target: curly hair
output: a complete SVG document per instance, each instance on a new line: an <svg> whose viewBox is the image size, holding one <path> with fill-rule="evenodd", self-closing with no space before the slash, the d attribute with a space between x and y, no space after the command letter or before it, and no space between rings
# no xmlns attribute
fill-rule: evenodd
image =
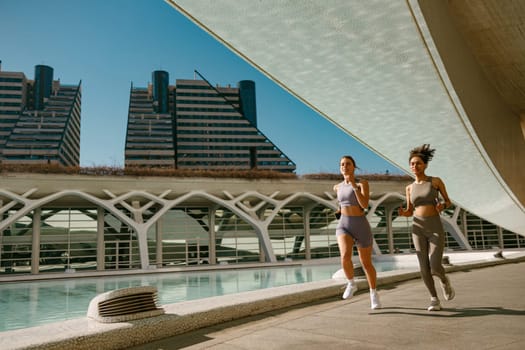
<svg viewBox="0 0 525 350"><path fill-rule="evenodd" d="M435 150L436 149L431 149L429 144L424 144L420 146L412 149L409 153L409 160L416 156L421 158L424 163L426 164L430 161L432 160Z"/></svg>

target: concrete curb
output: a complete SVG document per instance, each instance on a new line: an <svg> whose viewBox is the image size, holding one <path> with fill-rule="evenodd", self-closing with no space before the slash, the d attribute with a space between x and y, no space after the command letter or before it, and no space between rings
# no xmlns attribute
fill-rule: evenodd
<svg viewBox="0 0 525 350"><path fill-rule="evenodd" d="M210 326L250 316L257 315L289 307L340 296L344 287L344 280L326 280L285 286L184 302L163 306L166 313L160 316L126 322L110 324L99 323L86 317L78 319L29 328L4 332L0 341L0 349L79 349L122 349L147 343ZM525 255L519 255L503 259L492 259L445 266L447 272L465 271L503 264L525 262ZM419 278L419 270L398 270L378 273L378 283L379 287ZM367 279L357 278L358 294L368 290Z"/></svg>

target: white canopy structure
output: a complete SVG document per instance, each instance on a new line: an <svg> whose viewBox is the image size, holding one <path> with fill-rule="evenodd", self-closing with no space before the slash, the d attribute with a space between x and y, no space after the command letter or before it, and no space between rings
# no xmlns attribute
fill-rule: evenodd
<svg viewBox="0 0 525 350"><path fill-rule="evenodd" d="M498 0L468 1L362 0L242 0L167 0L171 5L303 102L377 153L408 172L408 150L426 142L439 150L431 165L431 174L445 178L449 194L458 205L485 219L514 232L525 234L525 141L522 117L525 110L525 67L523 63L524 31L519 31L519 19L525 11L525 7L514 2L505 7ZM496 50L492 61L486 58Z"/></svg>

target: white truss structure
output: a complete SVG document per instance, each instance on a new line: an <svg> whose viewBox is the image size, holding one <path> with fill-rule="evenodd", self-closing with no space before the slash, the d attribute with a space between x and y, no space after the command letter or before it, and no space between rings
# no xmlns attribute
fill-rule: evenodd
<svg viewBox="0 0 525 350"><path fill-rule="evenodd" d="M2 233L12 225L25 216L33 216L32 253L32 273L38 273L40 246L40 213L51 204L66 198L71 202L77 200L77 207L97 208L97 265L99 270L103 269L104 256L103 217L105 210L130 228L136 232L140 255L140 265L142 269L151 269L147 238L148 230L172 209L197 202L213 211L222 208L228 210L249 225L259 239L262 255L267 262L276 262L277 258L272 246L270 226L282 209L289 206L302 207L303 211L297 214L302 216L306 243L307 259L309 255L310 212L313 208L320 205L334 211L338 208L336 198L331 192L313 193L303 191L290 193L285 187L281 189L285 194L278 190L266 195L258 191L249 190L236 195L227 190L222 190L222 196L210 193L205 190L192 190L175 196L173 189L166 189L157 194L142 190L130 190L120 194L105 188L96 195L85 191L72 189L62 190L42 196L36 196L40 188L34 187L19 194L6 189L0 189L0 227ZM394 240L391 223L393 213L406 198L398 192L388 192L370 201L370 206L367 216L370 222L379 206L385 208L390 253L394 251ZM446 229L462 249L470 250L472 248L456 223L461 210L457 206L452 217L441 216ZM211 243L215 240L215 226L210 223L208 235ZM374 254L381 254L381 250L374 240ZM151 216L145 214L154 207L157 208ZM215 248L210 244L210 251ZM94 207L86 206L86 202Z"/></svg>

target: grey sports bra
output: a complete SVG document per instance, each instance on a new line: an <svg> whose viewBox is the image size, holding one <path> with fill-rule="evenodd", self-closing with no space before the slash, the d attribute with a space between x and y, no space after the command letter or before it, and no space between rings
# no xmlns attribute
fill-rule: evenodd
<svg viewBox="0 0 525 350"><path fill-rule="evenodd" d="M435 205L438 197L438 193L437 189L432 186L432 177L428 176L426 181L421 184L412 183L411 192L411 201L414 207L425 205Z"/></svg>
<svg viewBox="0 0 525 350"><path fill-rule="evenodd" d="M359 206L356 195L351 184L347 184L343 181L338 185L337 190L337 198L339 202L341 207L354 206Z"/></svg>

